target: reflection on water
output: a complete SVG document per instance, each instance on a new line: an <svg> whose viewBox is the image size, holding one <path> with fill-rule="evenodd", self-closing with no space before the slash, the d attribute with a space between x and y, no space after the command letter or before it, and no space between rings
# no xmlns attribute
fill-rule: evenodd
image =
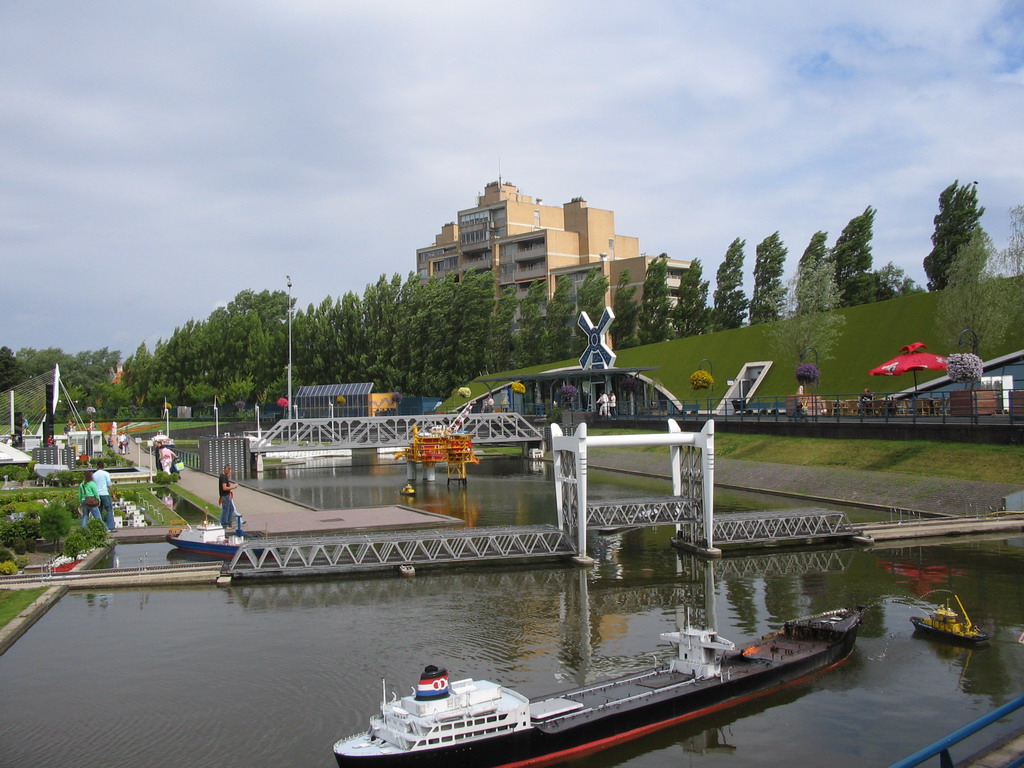
<svg viewBox="0 0 1024 768"><path fill-rule="evenodd" d="M0 659L0 677L12 706L0 722L0 766L64 765L89 766L330 766L333 741L362 729L379 702L382 677L389 691L409 692L425 663L443 664L456 676L499 680L531 696L641 668L669 650L657 636L673 628L678 608L717 625L722 636L736 641L772 630L789 618L837 606L868 605L857 649L848 663L809 682L579 761L589 768L651 768L681 764L700 768L823 763L839 767L889 764L1006 701L1024 688L1024 648L1015 641L1024 625L1024 550L1021 539L879 549L784 552L711 562L673 551L667 529L641 529L599 538L601 557L592 569L556 566L420 570L413 580L389 576L269 584L244 582L227 589L189 587L68 594ZM959 593L975 621L994 637L989 648L967 654L913 636L909 617L919 610L919 596L939 586ZM504 504L505 523L541 513L517 498ZM494 486L511 495L534 480L520 476ZM494 515L490 502L479 503L478 520ZM118 557L136 558L134 546L118 546ZM359 484L358 475L337 482ZM1022 723L999 724L1004 732Z"/></svg>
<svg viewBox="0 0 1024 768"><path fill-rule="evenodd" d="M399 504L459 518L474 526L556 524L554 483L550 464L513 457L487 458L471 468L468 482L448 485L442 469L434 482L416 481L416 496L403 496L400 492L406 483L405 464L384 457L371 459L367 457L354 465L347 460L331 459L299 465L279 465L267 470L261 477L247 480L246 484L302 504L320 509L355 508ZM592 470L588 477L588 496L593 500L672 494L669 478L651 478ZM728 512L826 505L775 496L717 489L715 495L716 512Z"/></svg>

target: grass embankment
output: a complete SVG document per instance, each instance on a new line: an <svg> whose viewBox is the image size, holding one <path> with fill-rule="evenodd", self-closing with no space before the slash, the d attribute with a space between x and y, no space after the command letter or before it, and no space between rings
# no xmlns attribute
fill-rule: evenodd
<svg viewBox="0 0 1024 768"><path fill-rule="evenodd" d="M757 435L715 434L715 452L717 457L788 464L890 472L904 474L1005 483L1024 483L1024 450L1017 446L1008 446L922 441L859 440L784 437ZM638 448L621 450L664 451L664 448ZM628 433L626 431L600 430L602 434Z"/></svg>
<svg viewBox="0 0 1024 768"><path fill-rule="evenodd" d="M47 587L19 590L0 590L0 627L4 626L19 614L46 591Z"/></svg>

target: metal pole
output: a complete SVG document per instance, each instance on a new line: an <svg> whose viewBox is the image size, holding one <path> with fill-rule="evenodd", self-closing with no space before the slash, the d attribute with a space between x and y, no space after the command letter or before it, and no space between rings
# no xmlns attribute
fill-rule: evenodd
<svg viewBox="0 0 1024 768"><path fill-rule="evenodd" d="M292 401L292 317L291 294L292 283L289 275L286 275L288 294L288 304L287 308L288 316L288 355L287 378L287 404L289 419L293 418L294 411Z"/></svg>

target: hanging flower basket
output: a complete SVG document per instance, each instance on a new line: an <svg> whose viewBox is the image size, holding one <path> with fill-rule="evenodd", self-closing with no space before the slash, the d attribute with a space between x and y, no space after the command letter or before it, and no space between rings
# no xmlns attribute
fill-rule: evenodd
<svg viewBox="0 0 1024 768"><path fill-rule="evenodd" d="M706 370L700 369L691 374L689 381L691 389L695 391L709 389L714 386L715 381L712 375Z"/></svg>
<svg viewBox="0 0 1024 768"><path fill-rule="evenodd" d="M404 398L403 393L399 391L395 391L392 395L393 401L397 404L401 403Z"/></svg>
<svg viewBox="0 0 1024 768"><path fill-rule="evenodd" d="M798 383L805 386L814 384L820 379L820 372L817 366L811 363L801 363L796 367L795 376Z"/></svg>
<svg viewBox="0 0 1024 768"><path fill-rule="evenodd" d="M287 397L282 397L277 400L277 405L282 408L287 408L289 404Z"/></svg>
<svg viewBox="0 0 1024 768"><path fill-rule="evenodd" d="M459 397L463 399L467 399L471 396L472 392L468 386L462 386L457 389L456 393Z"/></svg>
<svg viewBox="0 0 1024 768"><path fill-rule="evenodd" d="M981 359L978 355L971 353L955 353L947 356L947 374L951 380L960 383L966 383L979 381L983 373L983 364Z"/></svg>
<svg viewBox="0 0 1024 768"><path fill-rule="evenodd" d="M96 408L92 406L88 406L85 410L86 413L91 416L96 414Z"/></svg>
<svg viewBox="0 0 1024 768"><path fill-rule="evenodd" d="M644 387L644 381L637 376L631 375L624 378L621 383L621 389L626 392L634 395L642 391Z"/></svg>
<svg viewBox="0 0 1024 768"><path fill-rule="evenodd" d="M525 385L518 381L511 383L511 388L513 393L518 394L525 394L526 390Z"/></svg>
<svg viewBox="0 0 1024 768"><path fill-rule="evenodd" d="M234 403L234 407L238 410L243 410L247 404L243 401L239 400Z"/></svg>
<svg viewBox="0 0 1024 768"><path fill-rule="evenodd" d="M345 405L347 401L345 396L343 395L338 395L336 398L336 402L340 405Z"/></svg>
<svg viewBox="0 0 1024 768"><path fill-rule="evenodd" d="M564 403L571 404L575 397L578 391L576 387L567 383L561 387L558 391Z"/></svg>

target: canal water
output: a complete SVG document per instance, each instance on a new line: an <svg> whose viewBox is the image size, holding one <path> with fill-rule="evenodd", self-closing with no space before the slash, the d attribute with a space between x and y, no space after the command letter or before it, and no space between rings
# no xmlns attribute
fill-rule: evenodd
<svg viewBox="0 0 1024 768"><path fill-rule="evenodd" d="M0 659L4 714L0 721L0 766L189 766L331 766L333 741L363 729L381 697L382 679L389 692L408 693L426 663L448 666L453 676L497 680L533 697L639 668L667 650L657 635L673 629L678 609L713 618L722 636L735 640L765 633L790 618L838 606L869 605L854 655L842 667L787 690L569 764L589 768L632 768L808 765L885 766L1020 694L1024 683L1024 539L955 541L934 545L787 552L704 561L672 550L667 528L626 532L594 540L598 564L586 570L566 566L473 568L419 572L415 578L381 577L271 584L103 591L67 594ZM914 636L909 618L946 594L936 590L955 591L993 640L987 648L969 650ZM531 503L512 499L513 523L536 523ZM334 483L309 474L288 487ZM118 547L127 564L143 550ZM991 737L1023 723L1001 723ZM491 510L479 510L476 520L490 520Z"/></svg>

